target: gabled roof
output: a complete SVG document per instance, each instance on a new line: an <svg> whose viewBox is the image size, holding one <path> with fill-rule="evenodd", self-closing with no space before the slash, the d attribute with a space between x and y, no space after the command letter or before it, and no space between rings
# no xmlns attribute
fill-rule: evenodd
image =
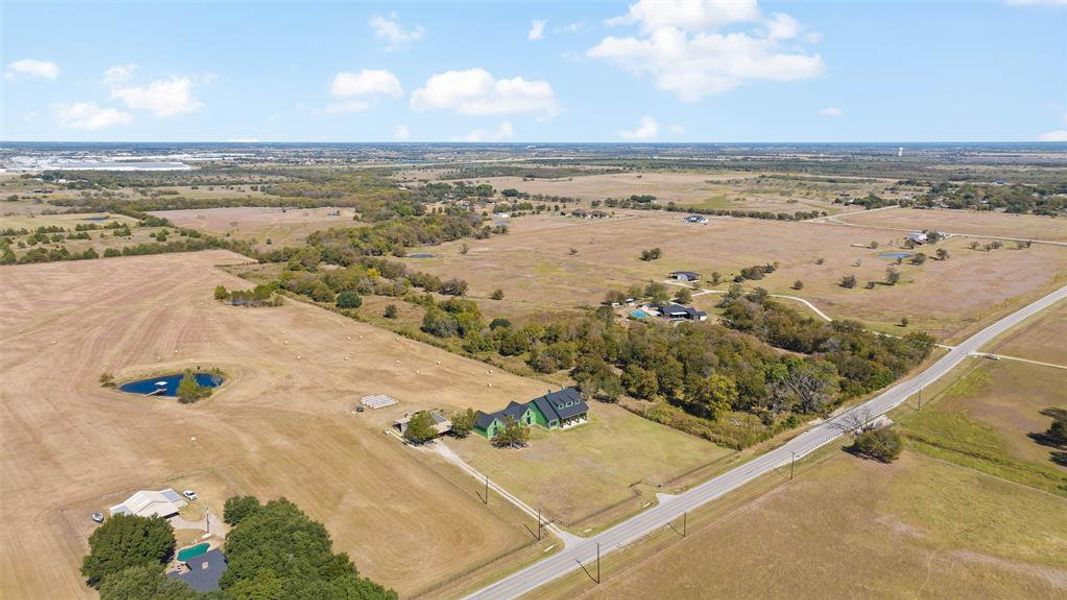
<svg viewBox="0 0 1067 600"><path fill-rule="evenodd" d="M160 491L142 490L137 492L128 498L123 503L110 507L110 515L123 514L140 516L144 517L159 516L167 517L178 513L180 507L186 504L185 500L172 489L168 488Z"/></svg>
<svg viewBox="0 0 1067 600"><path fill-rule="evenodd" d="M701 274L691 271L674 271L669 274L672 276L684 275L688 278L699 278Z"/></svg>
<svg viewBox="0 0 1067 600"><path fill-rule="evenodd" d="M570 386L557 392L550 392L543 396L531 400L549 421L557 419L568 419L588 412L588 406L582 398L579 389Z"/></svg>
<svg viewBox="0 0 1067 600"><path fill-rule="evenodd" d="M525 404L512 401L508 406L501 410L490 413L479 411L476 416L475 422L475 426L484 430L488 429L494 420L499 420L503 423L509 416L518 422L527 410L528 406Z"/></svg>

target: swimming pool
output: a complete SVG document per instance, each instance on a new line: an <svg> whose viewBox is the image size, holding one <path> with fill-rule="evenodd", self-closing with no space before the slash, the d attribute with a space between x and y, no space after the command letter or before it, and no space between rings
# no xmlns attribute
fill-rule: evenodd
<svg viewBox="0 0 1067 600"><path fill-rule="evenodd" d="M640 309L635 310L631 311L630 316L635 319L643 319L647 318L651 316L650 314Z"/></svg>
<svg viewBox="0 0 1067 600"><path fill-rule="evenodd" d="M183 377L183 373L179 373L148 378L123 384L119 389L124 392L146 395L154 392L158 395L172 397L176 396L178 387ZM198 372L194 374L198 384L203 387L213 388L222 384L223 378L217 374L202 372ZM162 392L156 391L163 388Z"/></svg>
<svg viewBox="0 0 1067 600"><path fill-rule="evenodd" d="M204 542L182 549L177 552L177 561L184 562L190 559L205 553L209 550L210 546L209 542Z"/></svg>

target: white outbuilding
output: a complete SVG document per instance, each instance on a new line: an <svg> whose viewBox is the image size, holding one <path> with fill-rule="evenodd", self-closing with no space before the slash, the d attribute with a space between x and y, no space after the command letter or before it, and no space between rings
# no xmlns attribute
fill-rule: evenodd
<svg viewBox="0 0 1067 600"><path fill-rule="evenodd" d="M158 516L168 518L177 515L180 508L187 503L175 490L168 488L159 491L141 490L135 493L123 502L110 508L110 515L122 514L146 517Z"/></svg>

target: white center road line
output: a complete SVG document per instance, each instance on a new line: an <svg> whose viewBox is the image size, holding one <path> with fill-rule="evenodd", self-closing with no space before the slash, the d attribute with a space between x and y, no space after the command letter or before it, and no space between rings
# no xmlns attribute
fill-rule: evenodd
<svg viewBox="0 0 1067 600"><path fill-rule="evenodd" d="M1067 285L1003 318L970 337L913 378L896 384L872 399L810 429L784 445L689 490L667 503L657 505L618 524L500 580L467 597L473 599L508 599L518 597L594 561L598 551L602 556L664 527L687 511L697 508L761 476L837 439L858 420L867 421L877 418L904 402L909 397L947 374L960 363L999 335L1056 302L1067 298Z"/></svg>

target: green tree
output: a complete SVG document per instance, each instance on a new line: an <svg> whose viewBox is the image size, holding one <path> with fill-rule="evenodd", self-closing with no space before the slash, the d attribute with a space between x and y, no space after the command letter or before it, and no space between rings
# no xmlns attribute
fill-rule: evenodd
<svg viewBox="0 0 1067 600"><path fill-rule="evenodd" d="M283 498L267 502L261 509L241 520L228 534L224 548L229 566L219 584L226 596L245 599L280 598L343 600L396 600L396 593L360 576L356 568L347 555L332 553L332 542L324 526L310 519L294 504Z"/></svg>
<svg viewBox="0 0 1067 600"><path fill-rule="evenodd" d="M689 304L692 300L692 291L688 288L680 288L675 295L675 300L680 303L685 304Z"/></svg>
<svg viewBox="0 0 1067 600"><path fill-rule="evenodd" d="M794 282L792 289L796 290L798 291L803 289L804 287L804 283L800 280L799 279Z"/></svg>
<svg viewBox="0 0 1067 600"><path fill-rule="evenodd" d="M631 364L625 368L622 377L622 383L626 391L631 395L637 398L648 399L652 398L659 390L659 383L655 371L645 369L635 364Z"/></svg>
<svg viewBox="0 0 1067 600"><path fill-rule="evenodd" d="M388 304L385 308L383 315L384 317L389 319L393 319L397 318L398 314L398 310L397 305L393 304Z"/></svg>
<svg viewBox="0 0 1067 600"><path fill-rule="evenodd" d="M104 578L100 584L99 591L101 600L194 600L201 596L179 579L164 576L162 564L147 564L127 568Z"/></svg>
<svg viewBox="0 0 1067 600"><path fill-rule="evenodd" d="M90 553L84 559L81 572L91 587L99 587L102 581L109 576L123 571L130 567L147 566L160 569L173 555L176 543L171 525L161 517L146 518L137 516L118 514L111 517L91 534L89 539Z"/></svg>
<svg viewBox="0 0 1067 600"><path fill-rule="evenodd" d="M230 294L226 287L222 285L220 285L215 288L214 293L214 299L222 301L230 298Z"/></svg>
<svg viewBox="0 0 1067 600"><path fill-rule="evenodd" d="M258 511L261 507L259 500L254 496L248 495L246 496L233 496L227 499L224 505L223 519L225 523L232 526L236 526L244 519Z"/></svg>
<svg viewBox="0 0 1067 600"><path fill-rule="evenodd" d="M452 433L459 438L466 438L474 428L477 412L472 408L467 408L466 410L457 412L451 416L452 426Z"/></svg>
<svg viewBox="0 0 1067 600"><path fill-rule="evenodd" d="M885 282L889 285L896 285L900 280L902 275L898 270L892 267L887 267L886 271L886 275Z"/></svg>
<svg viewBox="0 0 1067 600"><path fill-rule="evenodd" d="M884 427L865 431L858 435L849 449L859 455L888 463L897 459L903 450L903 441L899 433L888 427Z"/></svg>
<svg viewBox="0 0 1067 600"><path fill-rule="evenodd" d="M938 248L935 254L939 260L946 260L950 257L949 251L944 248Z"/></svg>
<svg viewBox="0 0 1067 600"><path fill-rule="evenodd" d="M336 296L336 307L344 309L354 309L359 308L362 304L362 297L357 293L353 291L344 291Z"/></svg>
<svg viewBox="0 0 1067 600"><path fill-rule="evenodd" d="M839 285L844 288L851 289L855 287L857 283L857 278L853 275L848 275L841 278Z"/></svg>
<svg viewBox="0 0 1067 600"><path fill-rule="evenodd" d="M414 413L408 423L404 433L404 438L409 442L415 444L421 444L433 439L436 435L436 431L434 428L434 420L428 411L419 411Z"/></svg>
<svg viewBox="0 0 1067 600"><path fill-rule="evenodd" d="M506 416L504 426L493 438L493 444L498 447L509 448L519 448L527 445L529 438L529 431L526 426L509 416Z"/></svg>
<svg viewBox="0 0 1067 600"><path fill-rule="evenodd" d="M177 388L176 393L179 402L183 404L195 403L200 399L210 394L210 388L201 386L197 380L196 374L191 370L186 370L183 374L182 378Z"/></svg>
<svg viewBox="0 0 1067 600"><path fill-rule="evenodd" d="M502 289L496 289L489 295L490 299L498 301L504 299L504 293Z"/></svg>

